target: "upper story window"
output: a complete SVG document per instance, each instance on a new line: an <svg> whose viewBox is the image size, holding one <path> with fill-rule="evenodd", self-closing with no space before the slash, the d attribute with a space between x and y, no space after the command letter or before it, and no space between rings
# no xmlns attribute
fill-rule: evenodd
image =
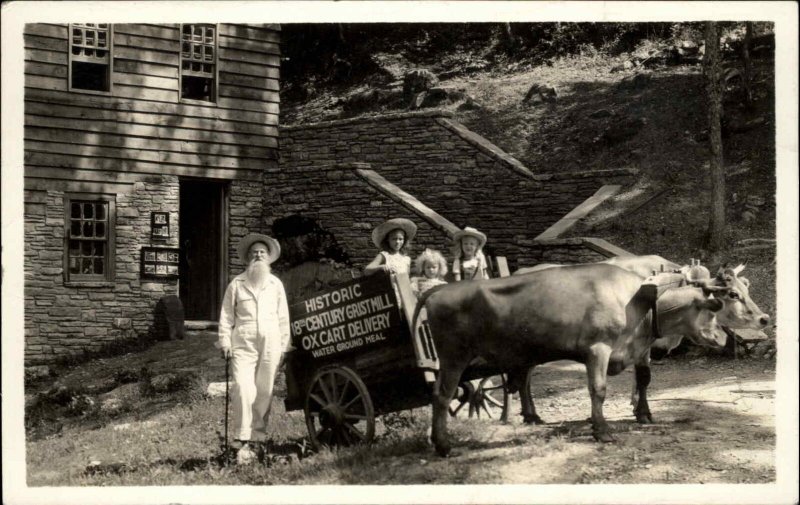
<svg viewBox="0 0 800 505"><path fill-rule="evenodd" d="M215 25L205 24L182 24L181 29L181 98L211 102L216 102L217 86L217 30Z"/></svg>
<svg viewBox="0 0 800 505"><path fill-rule="evenodd" d="M70 90L82 90L107 93L111 91L112 39L112 29L110 24L70 24L69 79Z"/></svg>
<svg viewBox="0 0 800 505"><path fill-rule="evenodd" d="M113 281L114 261L114 250L115 202L112 196L98 195L66 195L65 202L66 249L65 254L65 280L70 281Z"/></svg>

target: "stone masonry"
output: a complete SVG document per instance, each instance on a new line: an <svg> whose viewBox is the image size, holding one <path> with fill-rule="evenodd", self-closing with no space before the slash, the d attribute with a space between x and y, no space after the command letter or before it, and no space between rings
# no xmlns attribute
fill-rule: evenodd
<svg viewBox="0 0 800 505"><path fill-rule="evenodd" d="M605 184L627 184L632 178L628 170L574 173L546 173L546 167L533 171L498 148L453 120L451 114L439 110L350 119L281 128L280 169L265 175L267 226L273 219L293 214L305 214L319 219L324 227L335 233L340 242L348 247L352 258L358 262L367 261L376 253L369 241L369 231L384 217L404 216L403 207L386 198L365 197L363 185L340 167L349 163L363 163L458 226L474 226L489 235L488 249L508 257L512 268L538 263L547 257L546 251L561 250L566 256L593 257L597 251L582 250L579 244L534 244L530 241ZM423 231L417 242L422 245L443 247L448 244L440 232L429 238ZM417 215L414 222L422 223Z"/></svg>

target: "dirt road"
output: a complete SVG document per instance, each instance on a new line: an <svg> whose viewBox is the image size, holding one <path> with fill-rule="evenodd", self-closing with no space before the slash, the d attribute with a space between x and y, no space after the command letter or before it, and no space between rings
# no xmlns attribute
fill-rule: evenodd
<svg viewBox="0 0 800 505"><path fill-rule="evenodd" d="M610 379L605 411L617 439L616 443L604 445L593 442L588 418L590 407L583 366L572 362L558 362L537 368L534 391L539 413L548 424L541 426L522 426L518 415L509 426L490 421L478 421L484 429L475 429L475 420L461 420L454 422L455 434L470 437L457 443L458 455L441 461L431 455L425 472L436 475L438 465L459 465L464 483L483 483L767 483L775 480L774 364L761 361L739 361L699 358L666 361L653 366L650 401L655 423L641 426L635 422L629 405L633 374L627 371ZM436 479L426 483L446 483Z"/></svg>

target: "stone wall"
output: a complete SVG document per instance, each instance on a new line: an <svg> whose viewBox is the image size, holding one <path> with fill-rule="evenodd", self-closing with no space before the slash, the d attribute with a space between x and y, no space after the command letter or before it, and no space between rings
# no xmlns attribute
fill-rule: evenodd
<svg viewBox="0 0 800 505"><path fill-rule="evenodd" d="M228 229L228 281L243 271L244 266L236 251L236 246L241 238L250 233L263 233L264 213L269 207L263 198L263 188L258 184L252 181L232 181L229 190ZM269 166L275 166L275 162L270 162Z"/></svg>
<svg viewBox="0 0 800 505"><path fill-rule="evenodd" d="M447 247L447 241L443 234L405 207L387 197L369 185L357 175L353 167L337 166L305 166L293 167L291 171L282 168L268 168L265 172L265 222L268 227L278 218L296 214L313 218L327 231L333 233L339 243L344 249L353 265L363 267L373 259L378 251L371 242L371 230L385 220L396 217L405 217L415 222L419 228L417 237L412 244L412 254L420 253L423 247Z"/></svg>
<svg viewBox="0 0 800 505"><path fill-rule="evenodd" d="M453 120L451 115L437 110L326 122L281 128L281 168L279 176L268 176L265 180L268 196L267 220L314 209L325 217L351 212L341 202L360 207L360 221L352 221L362 228L348 228L347 234L359 229L361 241L351 244L352 249L373 248L366 241L379 215L392 216L391 212L376 212L376 201L354 198L360 184L341 186L339 171L327 167L356 162L368 163L369 167L460 227L471 225L483 231L489 236L488 247L498 254L508 256L512 268L517 267L517 259L532 255L523 242L532 239L606 184L627 184L631 179L631 173L625 170L579 173L546 173L546 166L531 170L498 148ZM329 177L327 185L336 185L335 198L326 201L320 192L331 190L319 186L320 177ZM442 246L441 234L429 244ZM339 242L348 243L349 236L343 235ZM370 255L358 251L359 259ZM347 227L347 219L336 228ZM429 245L424 236L417 241Z"/></svg>
<svg viewBox="0 0 800 505"><path fill-rule="evenodd" d="M152 281L140 279L140 249L142 245L150 245L150 211L169 211L171 230L178 230L179 189L177 176L162 176L160 182L136 182L131 192L116 194L116 239L115 274L112 282L65 282L63 267L65 222L64 191L36 192L36 198L28 192L25 207L25 331L26 337L25 364L49 363L58 358L98 349L114 340L133 337L152 328L154 305L163 295L177 294L177 281ZM151 245L178 247L177 233L172 233L171 239Z"/></svg>

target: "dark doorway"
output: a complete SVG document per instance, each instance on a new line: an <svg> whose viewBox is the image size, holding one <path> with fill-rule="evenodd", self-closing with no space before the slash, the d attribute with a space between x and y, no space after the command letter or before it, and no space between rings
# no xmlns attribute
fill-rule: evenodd
<svg viewBox="0 0 800 505"><path fill-rule="evenodd" d="M218 320L221 301L223 295L227 245L225 229L225 221L227 183L184 179L180 183L180 208L179 213L181 254L180 259L180 297L183 302L186 320Z"/></svg>

